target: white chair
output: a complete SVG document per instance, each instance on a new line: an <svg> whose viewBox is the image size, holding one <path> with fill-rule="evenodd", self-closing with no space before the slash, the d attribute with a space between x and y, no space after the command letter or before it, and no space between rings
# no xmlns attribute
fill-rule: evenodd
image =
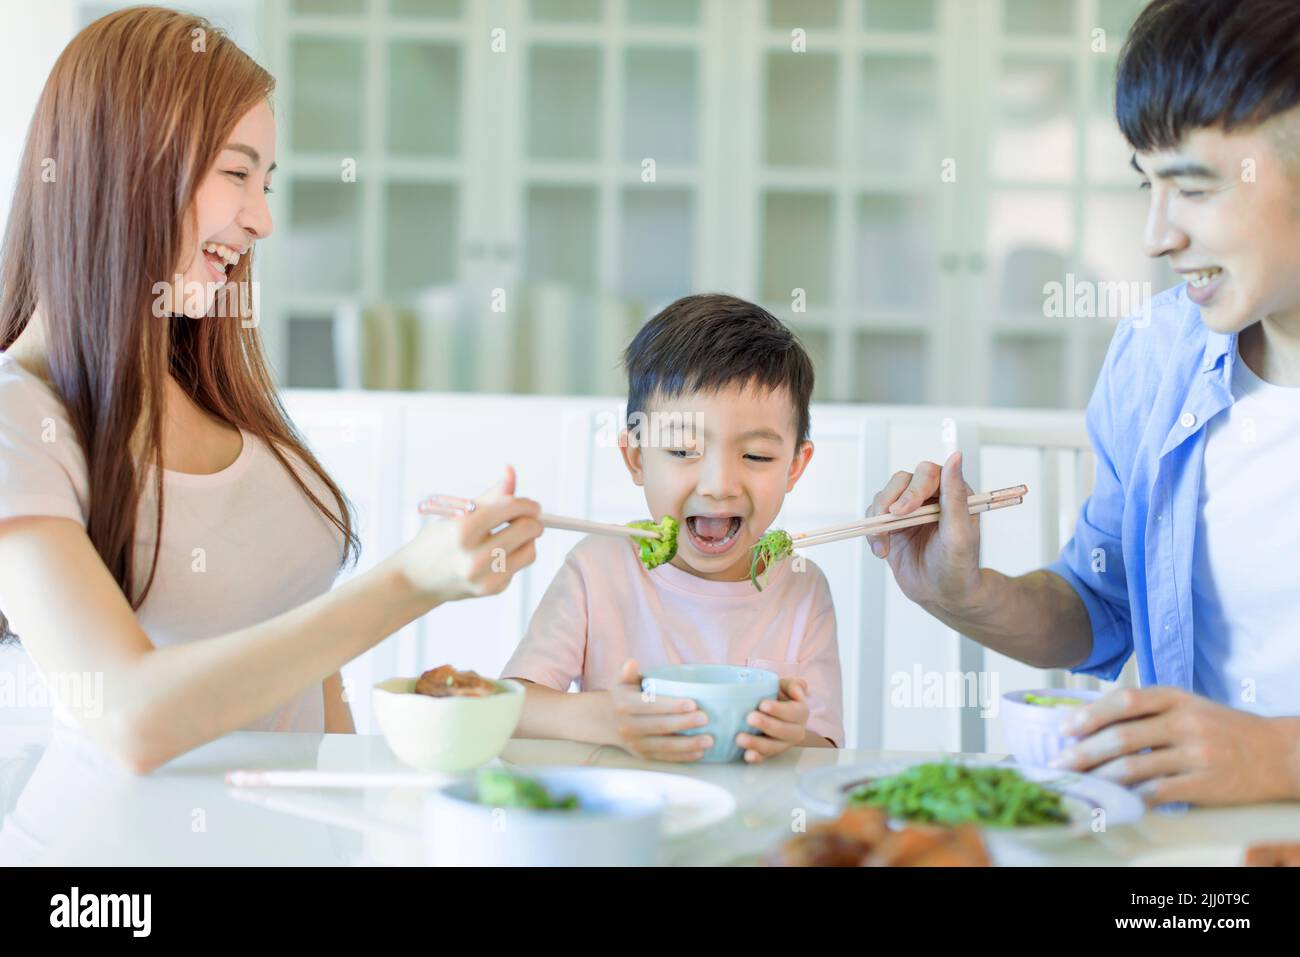
<svg viewBox="0 0 1300 957"><path fill-rule="evenodd" d="M474 495L496 482L506 461L519 470L520 490L556 513L623 522L646 511L642 493L630 482L613 439L622 420L622 398L290 391L285 402L325 464L355 503L365 546L363 570L410 539L421 526L415 503L432 491ZM1089 487L1091 462L1080 414L826 404L813 408L814 461L776 520L779 528L810 528L862 514L893 471L962 448L971 485L985 490L1027 481L1031 489L1027 505L984 518L984 563L1015 575L1054 560ZM961 702L904 708L891 701L893 687L916 674L983 678L1003 691L1033 685L1089 685L1093 679L1042 672L988 651L962 637L909 601L861 540L820 547L813 558L827 575L837 608L848 745L910 749L979 750L999 743L995 725ZM347 666L344 674L360 730L370 730L369 687L374 681L450 662L486 673L499 673L578 534L548 530L536 560L502 595L441 607Z"/></svg>
<svg viewBox="0 0 1300 957"><path fill-rule="evenodd" d="M1084 503L1092 490L1097 460L1080 416L1077 421L997 422L980 425L977 436L982 472L987 488L1029 480L1032 489L1027 504L1034 506L1019 515L1006 515L1004 530L1009 534L984 542L983 563L1009 574L1021 574L1055 561L1071 536ZM1040 670L986 650L984 667L999 674L1003 691L1034 686L1097 690L1138 685L1136 661L1130 658L1115 683L1058 669ZM1001 749L1000 726L993 722L987 726L986 749Z"/></svg>

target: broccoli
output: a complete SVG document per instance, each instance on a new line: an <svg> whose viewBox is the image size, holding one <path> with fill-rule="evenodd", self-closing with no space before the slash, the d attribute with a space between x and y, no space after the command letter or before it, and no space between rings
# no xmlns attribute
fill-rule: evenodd
<svg viewBox="0 0 1300 957"><path fill-rule="evenodd" d="M1071 697L1038 695L1026 692L1022 701L1027 704L1046 707L1058 707L1062 708L1080 706L1084 702L1080 699Z"/></svg>
<svg viewBox="0 0 1300 957"><path fill-rule="evenodd" d="M762 536L752 549L751 558L750 578L756 588L761 592L763 586L759 581L758 568L760 561L763 565L762 582L766 582L769 571L774 564L793 554L792 536L783 530L770 530Z"/></svg>
<svg viewBox="0 0 1300 957"><path fill-rule="evenodd" d="M671 515L664 515L658 523L651 521L637 521L626 523L629 527L658 532L662 536L658 539L641 538L634 540L640 551L640 559L648 570L653 569L673 559L676 555L679 524Z"/></svg>
<svg viewBox="0 0 1300 957"><path fill-rule="evenodd" d="M559 799L552 798L543 785L534 779L513 773L503 768L486 768L479 771L477 777L477 799L479 803L495 807L520 808L534 810L570 810L579 808L578 798L572 795Z"/></svg>

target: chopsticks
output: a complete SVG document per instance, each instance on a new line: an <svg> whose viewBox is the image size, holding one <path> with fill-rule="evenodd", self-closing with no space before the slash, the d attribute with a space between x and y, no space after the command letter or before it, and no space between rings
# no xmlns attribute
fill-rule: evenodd
<svg viewBox="0 0 1300 957"><path fill-rule="evenodd" d="M883 534L911 527L938 522L941 510L937 501L920 506L905 517L886 514L834 525L792 535L792 547L799 548L829 543L859 536ZM635 538L658 540L661 533L631 527L543 513L539 517L545 527L558 529ZM1021 504L1029 489L1024 484L988 492L972 494L967 501L969 513L973 515ZM419 503L419 514L453 517L473 511L477 505L471 500L435 493Z"/></svg>
<svg viewBox="0 0 1300 957"><path fill-rule="evenodd" d="M792 535L792 547L797 548L819 545L865 535L877 535L925 524L938 523L941 510L939 503L929 503L921 506L908 515L896 516L888 513L859 520L825 527L808 532ZM1021 504L1028 491L1026 484L973 495L967 501L969 514L976 514Z"/></svg>
<svg viewBox="0 0 1300 957"><path fill-rule="evenodd" d="M331 826L391 837L419 840L421 835L417 830L381 820L371 816L325 806L318 803L308 803L299 798L286 798L261 792L235 789L228 792L235 799L274 811L291 815Z"/></svg>
<svg viewBox="0 0 1300 957"><path fill-rule="evenodd" d="M619 525L543 513L539 517L544 527L550 528L641 539L659 540L661 536L659 532ZM420 514L453 517L473 511L477 505L473 501L453 496L434 494L420 502L418 509Z"/></svg>
<svg viewBox="0 0 1300 957"><path fill-rule="evenodd" d="M224 779L227 786L235 789L254 788L427 788L442 786L455 778L451 775L431 773L354 772L340 771L336 772L304 769L272 769L268 770L235 770L227 772Z"/></svg>

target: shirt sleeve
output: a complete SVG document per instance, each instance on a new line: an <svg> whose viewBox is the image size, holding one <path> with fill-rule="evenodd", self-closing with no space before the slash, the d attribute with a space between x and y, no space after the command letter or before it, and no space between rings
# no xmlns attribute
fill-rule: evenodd
<svg viewBox="0 0 1300 957"><path fill-rule="evenodd" d="M28 516L67 517L85 525L85 490L87 486L84 457L80 445L61 405L53 395L23 381L8 380L0 388L0 520Z"/></svg>
<svg viewBox="0 0 1300 957"><path fill-rule="evenodd" d="M1114 366L1127 338L1124 328L1114 337L1086 413L1086 424L1097 459L1094 489L1082 509L1072 538L1065 546L1058 561L1047 567L1074 588L1087 609L1092 633L1092 646L1088 659L1071 670L1114 681L1133 651L1130 602L1122 545L1122 525L1126 491L1115 458L1114 404L1118 397L1113 391Z"/></svg>
<svg viewBox="0 0 1300 957"><path fill-rule="evenodd" d="M585 657L588 623L586 586L582 572L571 552L561 569L549 586L531 620L528 630L501 673L504 678L522 678L559 691L567 691L574 680L581 678Z"/></svg>
<svg viewBox="0 0 1300 957"><path fill-rule="evenodd" d="M806 632L800 644L800 675L808 682L810 715L807 726L809 731L827 738L838 747L843 747L845 742L842 714L842 687L835 612L828 585L823 576L819 575L819 609L809 620Z"/></svg>

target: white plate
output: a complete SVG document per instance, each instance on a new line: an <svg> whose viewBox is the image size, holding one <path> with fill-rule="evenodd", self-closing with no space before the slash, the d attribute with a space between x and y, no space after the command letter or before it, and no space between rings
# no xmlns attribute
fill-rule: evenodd
<svg viewBox="0 0 1300 957"><path fill-rule="evenodd" d="M1070 821L1068 825L996 830L998 835L1022 840L1057 839L1085 833L1091 828L1094 812L1099 809L1104 812L1105 827L1109 828L1139 820L1145 814L1145 805L1139 797L1121 786L1100 777L1055 769L1007 765L1016 769L1028 780L1060 793ZM811 812L830 817L838 815L843 808L849 791L868 780L893 775L918 764L934 763L934 758L906 758L826 767L801 775L798 794ZM987 761L952 758L953 763L983 766L989 766Z"/></svg>
<svg viewBox="0 0 1300 957"><path fill-rule="evenodd" d="M1246 848L1245 844L1197 844L1148 852L1134 857L1130 862L1131 867L1243 867Z"/></svg>
<svg viewBox="0 0 1300 957"><path fill-rule="evenodd" d="M600 769L603 775L617 778L628 783L639 794L659 796L664 802L663 835L666 839L673 839L698 832L728 819L736 811L736 800L729 791L715 784L685 775L637 769ZM540 768L524 766L517 769L521 774L544 770Z"/></svg>

